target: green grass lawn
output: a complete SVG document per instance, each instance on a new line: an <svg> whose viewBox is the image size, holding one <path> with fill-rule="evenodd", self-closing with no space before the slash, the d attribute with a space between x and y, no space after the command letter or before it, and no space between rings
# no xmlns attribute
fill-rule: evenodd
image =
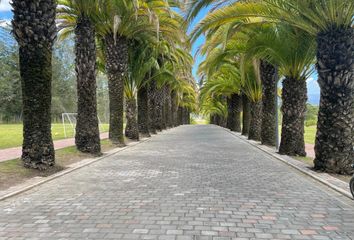
<svg viewBox="0 0 354 240"><path fill-rule="evenodd" d="M312 126L305 126L305 132L304 136L305 140L305 143L309 144L313 144L315 143L316 129L316 125ZM281 137L281 125L279 125L279 137Z"/></svg>
<svg viewBox="0 0 354 240"><path fill-rule="evenodd" d="M305 143L312 144L316 143L315 142L316 130L316 125L312 126L310 126L306 127L305 125Z"/></svg>
<svg viewBox="0 0 354 240"><path fill-rule="evenodd" d="M0 162L0 191L7 189L10 187L23 182L31 178L36 177L46 177L51 175L64 169L69 165L80 161L86 159L96 157L92 155L79 152L74 146L54 151L56 152L56 166L48 170L42 172L32 169L24 168L23 163L20 159L16 159L3 162ZM108 140L101 140L102 153L108 151L117 147Z"/></svg>
<svg viewBox="0 0 354 240"><path fill-rule="evenodd" d="M21 146L23 138L22 137L22 124L0 124L0 149L3 149L13 147ZM64 129L63 125L59 123L54 123L56 124L52 124L52 134L54 140L65 139L64 133ZM307 143L314 144L315 140L316 126L305 127L305 142ZM67 136L68 138L72 138L74 136L74 132L71 126L66 124ZM101 132L105 132L108 131L109 125L107 124L101 124ZM200 120L195 122L197 124L207 124L207 120Z"/></svg>
<svg viewBox="0 0 354 240"><path fill-rule="evenodd" d="M22 131L22 124L0 124L0 149L21 146L23 140ZM53 140L57 140L66 138L65 137L64 132L64 128L63 124L58 123L52 124L52 132ZM67 137L70 138L74 137L74 131L72 127L68 124L67 123L66 128ZM101 126L100 124L101 132L107 132L109 127L108 124L102 124Z"/></svg>

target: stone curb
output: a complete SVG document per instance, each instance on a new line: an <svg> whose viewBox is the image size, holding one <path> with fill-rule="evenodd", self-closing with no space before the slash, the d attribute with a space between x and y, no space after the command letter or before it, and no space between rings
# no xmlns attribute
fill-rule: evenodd
<svg viewBox="0 0 354 240"><path fill-rule="evenodd" d="M278 154L275 150L269 147L262 145L255 141L249 140L245 137L240 134L231 131L227 129L222 128L227 132L236 137L261 150L262 151L275 158L296 169L306 175L318 181L343 195L348 198L354 200L350 192L349 184L343 181L333 177L325 173L320 173L314 172L307 168L308 165L290 157L291 156L282 155ZM336 183L336 184L329 182L329 180ZM299 162L300 164L296 164Z"/></svg>
<svg viewBox="0 0 354 240"><path fill-rule="evenodd" d="M149 141L154 135L153 135L149 138L144 138L142 139L138 142L134 142L127 144L127 146L121 148L117 148L104 153L105 155L97 158L91 159L82 159L82 160L78 162L68 166L68 169L66 169L50 176L43 179L41 179L37 182L33 183L33 180L35 180L35 178L29 179L30 183L19 185L19 189L17 189L8 193L7 194L4 190L5 194L1 196L0 197L0 201L7 199L25 192L43 184L70 173L77 170L90 165L101 160L116 154L127 149L135 146L142 143Z"/></svg>

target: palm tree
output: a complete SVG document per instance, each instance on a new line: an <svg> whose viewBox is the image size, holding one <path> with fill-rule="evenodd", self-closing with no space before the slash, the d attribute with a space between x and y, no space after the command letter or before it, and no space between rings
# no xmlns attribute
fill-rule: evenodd
<svg viewBox="0 0 354 240"><path fill-rule="evenodd" d="M220 126L223 126L222 121L223 123L222 119L226 119L227 117L228 111L226 102L224 97L222 96L215 96L209 91L208 87L202 86L200 93L200 100L201 104L200 108L202 114L211 116L210 117L210 123L213 124Z"/></svg>
<svg viewBox="0 0 354 240"><path fill-rule="evenodd" d="M241 132L241 121L242 103L242 99L240 94L239 93L235 93L230 96L227 99L228 110L227 127L228 128L232 131Z"/></svg>
<svg viewBox="0 0 354 240"><path fill-rule="evenodd" d="M127 123L125 131L125 136L131 139L139 140L139 130L138 119L142 117L137 110L137 106L136 105L137 101L138 93L140 89L145 89L151 78L155 77L150 75L152 69L159 69L158 63L154 57L149 46L144 42L140 43L135 41L130 47L130 52L129 61L128 68L129 66L128 74L125 80L125 84L126 110ZM147 128L146 122L142 122L145 126L143 127ZM147 107L146 103L142 103L144 107ZM150 116L142 116L147 118ZM143 102L140 99L139 103ZM144 114L148 113L146 110Z"/></svg>
<svg viewBox="0 0 354 240"><path fill-rule="evenodd" d="M150 124L150 110L149 93L149 89L148 84L143 84L138 90L137 96L138 106L138 125L139 133L145 136L150 136L150 133L151 129L149 128ZM145 77L147 78L151 77L149 75ZM146 83L147 81L148 80L143 81Z"/></svg>
<svg viewBox="0 0 354 240"><path fill-rule="evenodd" d="M156 95L157 89L156 82L157 81L153 80L148 84L148 107L149 107L148 124L150 133L155 134L156 134L158 129L157 126L157 121L156 114L157 110Z"/></svg>
<svg viewBox="0 0 354 240"><path fill-rule="evenodd" d="M194 96L190 99L191 94L189 86L193 85L194 81L191 74L192 58L188 53L189 49L185 48L190 44L187 42L182 43L178 41L173 44L174 45L168 47L169 44L163 43L161 49L158 59L160 67L160 73L153 84L155 85L154 99L155 109L155 115L156 119L154 128L160 131L172 126L172 102L175 102L174 109L182 102L188 102L185 107L189 109L193 109L193 106L191 106L195 99ZM189 117L186 116L188 111L184 110L182 114L186 120L182 122L186 123L189 121ZM173 91L176 94L175 99L170 98ZM183 96L184 92L188 95ZM179 103L177 99L181 99Z"/></svg>
<svg viewBox="0 0 354 240"><path fill-rule="evenodd" d="M55 164L55 156L51 132L51 92L52 70L52 50L57 32L55 20L56 10L56 1L52 0L14 0L12 3L14 16L12 22L14 36L19 45L19 57L23 102L23 134L24 138L22 150L22 157L25 167L43 170Z"/></svg>
<svg viewBox="0 0 354 240"><path fill-rule="evenodd" d="M248 135L248 139L257 141L261 141L262 117L262 86L260 77L259 66L260 65L259 60L253 59L251 63L243 59L241 65L243 87L243 92L248 98L250 102L250 112L251 118L249 130Z"/></svg>
<svg viewBox="0 0 354 240"><path fill-rule="evenodd" d="M135 94L136 88L135 84L131 77L127 77L127 79L125 82L125 87L126 107L126 114L127 122L125 130L125 136L133 140L139 140L139 132L137 118L137 107Z"/></svg>
<svg viewBox="0 0 354 240"><path fill-rule="evenodd" d="M275 102L277 87L277 78L276 80L277 72L277 68L272 64L267 61L268 60L261 59L260 64L260 73L262 85L262 104L263 102L262 111L262 122L261 139L261 143L265 145L272 146L276 146L276 126L276 117L277 111Z"/></svg>
<svg viewBox="0 0 354 240"><path fill-rule="evenodd" d="M224 65L220 67L219 71L210 76L210 79L203 88L209 88L211 92L215 95L225 96L228 110L226 127L232 131L236 131L241 132L241 120L240 116L242 109L242 104L240 95L241 85L241 78L240 73L238 69L231 65L224 64Z"/></svg>
<svg viewBox="0 0 354 240"><path fill-rule="evenodd" d="M251 17L262 17L259 22L286 22L309 33L317 39L317 64L318 80L321 90L321 96L315 147L316 157L315 162L315 169L330 172L351 174L353 170L350 166L354 158L353 141L353 127L354 112L353 107L354 97L352 93L354 89L352 78L353 40L354 1L348 0L304 0L300 1L278 0L265 0L263 1L251 1L247 3L234 3L212 14L205 20L203 26L207 28Z"/></svg>
<svg viewBox="0 0 354 240"><path fill-rule="evenodd" d="M96 81L97 64L96 65L95 16L98 11L98 0L59 0L58 17L61 29L60 34L62 39L68 37L71 33L75 32L75 66L77 81L77 93L78 97L77 120L75 135L75 141L77 149L82 152L87 152L93 154L97 154L101 152L99 126L97 114Z"/></svg>
<svg viewBox="0 0 354 240"><path fill-rule="evenodd" d="M114 143L124 144L123 127L123 102L124 80L127 74L128 68L128 60L129 44L134 40L156 41L155 39L159 37L160 28L161 14L169 11L169 2L161 0L150 0L146 1L140 0L132 1L112 0L103 0L101 6L100 19L101 23L98 28L99 37L103 43L108 79L109 79L110 105L110 138Z"/></svg>
<svg viewBox="0 0 354 240"><path fill-rule="evenodd" d="M271 26L263 26L263 31L256 28L251 36L247 46L246 55L254 56L262 58L267 58L269 62L279 66L280 72L284 77L282 95L282 110L283 116L281 144L279 150L281 154L305 156L304 127L306 108L307 95L306 80L312 73L311 63L313 65L315 54L315 43L314 38L305 32L287 25L280 25L279 23L277 27ZM276 93L273 88L272 92Z"/></svg>
<svg viewBox="0 0 354 240"><path fill-rule="evenodd" d="M145 2L141 1L102 0L100 3L100 10L98 18L100 23L97 27L97 33L101 43L104 54L104 58L108 80L110 107L110 122L109 137L112 142L117 144L124 145L123 125L124 97L124 80L127 76L128 66L129 44L132 40L145 37L149 38L148 34L156 32L154 25L150 20L156 16L150 10Z"/></svg>
<svg viewBox="0 0 354 240"><path fill-rule="evenodd" d="M242 135L247 136L248 136L251 119L250 104L250 102L246 94L243 93L242 96Z"/></svg>
<svg viewBox="0 0 354 240"><path fill-rule="evenodd" d="M207 39L206 43L201 50L202 53L207 53L205 61L199 66L199 73L203 79L204 76L208 79L207 86L212 84L211 88L213 92L218 92L219 94L227 97L227 107L228 111L227 118L227 122L226 126L232 131L241 132L241 116L242 108L241 85L241 78L237 60L234 59L234 52L230 50L229 46L221 47L218 46L218 42L222 41L217 33L211 37ZM215 47L210 47L209 43L215 44Z"/></svg>

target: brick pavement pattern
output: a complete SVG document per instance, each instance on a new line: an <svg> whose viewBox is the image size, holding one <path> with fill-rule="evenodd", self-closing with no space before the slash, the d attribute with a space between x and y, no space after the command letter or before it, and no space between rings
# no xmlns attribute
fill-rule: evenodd
<svg viewBox="0 0 354 240"><path fill-rule="evenodd" d="M148 141L45 184L13 198L0 202L0 239L26 239L54 239L149 239L170 240L291 239L354 239L354 202L342 196L262 152L218 127L209 125L203 126L183 126L164 132Z"/></svg>

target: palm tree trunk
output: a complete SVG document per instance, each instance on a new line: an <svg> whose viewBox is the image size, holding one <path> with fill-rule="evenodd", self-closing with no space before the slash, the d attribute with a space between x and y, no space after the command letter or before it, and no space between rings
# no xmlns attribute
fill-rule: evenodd
<svg viewBox="0 0 354 240"><path fill-rule="evenodd" d="M143 135L150 136L149 129L149 120L150 116L149 111L148 90L148 89L147 85L143 85L145 86L140 87L138 91L138 120L139 132Z"/></svg>
<svg viewBox="0 0 354 240"><path fill-rule="evenodd" d="M168 114L167 115L167 127L172 128L173 126L173 120L172 105L171 90L169 86L168 85L167 94L167 110Z"/></svg>
<svg viewBox="0 0 354 240"><path fill-rule="evenodd" d="M179 106L178 109L178 125L183 125L183 108Z"/></svg>
<svg viewBox="0 0 354 240"><path fill-rule="evenodd" d="M215 118L215 123L217 126L221 126L220 120L221 122L220 118L221 119L220 115L216 115Z"/></svg>
<svg viewBox="0 0 354 240"><path fill-rule="evenodd" d="M156 130L161 131L164 129L165 129L164 126L164 93L163 89L157 89L155 93L155 104L156 113L155 126Z"/></svg>
<svg viewBox="0 0 354 240"><path fill-rule="evenodd" d="M184 107L183 108L183 124L187 124L186 125L190 124L190 112L188 108Z"/></svg>
<svg viewBox="0 0 354 240"><path fill-rule="evenodd" d="M318 34L317 41L318 45L317 58L318 81L321 89L321 95L318 119L315 149L316 157L314 162L315 169L330 172L344 174L349 174L354 171L349 165L354 162L354 152L353 148L354 136L354 71L353 65L354 53L354 46L353 42L354 36L354 28L333 28L329 31Z"/></svg>
<svg viewBox="0 0 354 240"><path fill-rule="evenodd" d="M211 124L215 124L215 115L214 114L210 114L209 119L209 123Z"/></svg>
<svg viewBox="0 0 354 240"><path fill-rule="evenodd" d="M105 38L106 69L107 71L109 94L110 116L109 137L112 142L116 144L124 145L123 125L124 123L123 119L124 105L124 78L127 72L128 62L128 40L123 37L119 37L115 40L112 35L107 35Z"/></svg>
<svg viewBox="0 0 354 240"><path fill-rule="evenodd" d="M139 134L137 118L137 113L136 100L134 99L127 99L126 102L126 114L127 122L125 130L125 136L130 139L135 140L139 140Z"/></svg>
<svg viewBox="0 0 354 240"><path fill-rule="evenodd" d="M277 86L276 72L276 68L271 64L266 61L261 60L260 68L262 85L262 104L263 102L262 111L262 122L261 139L261 143L265 145L272 146L276 146L276 108L275 101Z"/></svg>
<svg viewBox="0 0 354 240"><path fill-rule="evenodd" d="M261 140L261 136L262 118L261 119L262 111L262 104L261 100L259 101L250 103L251 113L251 119L249 132L248 139L251 140L259 141Z"/></svg>
<svg viewBox="0 0 354 240"><path fill-rule="evenodd" d="M220 116L220 121L219 126L224 127L222 128L226 128L227 124L227 118L223 116Z"/></svg>
<svg viewBox="0 0 354 240"><path fill-rule="evenodd" d="M248 95L242 94L242 107L243 111L242 116L242 135L247 136L248 136L250 126L251 118L250 106L250 102L247 96Z"/></svg>
<svg viewBox="0 0 354 240"><path fill-rule="evenodd" d="M52 50L57 31L55 22L56 12L56 0L41 0L33 1L15 0L12 2L14 17L12 22L13 28L13 32L19 45L19 56L23 110L23 135L22 158L25 167L43 170L55 165L55 155L51 132L51 92L52 70Z"/></svg>
<svg viewBox="0 0 354 240"><path fill-rule="evenodd" d="M227 124L227 128L231 130L232 131L241 132L241 118L242 104L242 100L240 95L238 94L232 94L231 96L227 98L228 110Z"/></svg>
<svg viewBox="0 0 354 240"><path fill-rule="evenodd" d="M307 94L306 79L295 79L290 77L286 77L283 81L282 100L282 111L283 115L281 135L281 141L279 149L279 153L294 156L306 156L305 148L304 135L304 125L306 110Z"/></svg>
<svg viewBox="0 0 354 240"><path fill-rule="evenodd" d="M156 93L157 89L156 87L156 83L153 79L149 84L148 89L148 98L149 116L149 122L148 120L149 126L149 130L151 134L155 134L157 133L156 128L156 114L157 110L156 101Z"/></svg>
<svg viewBox="0 0 354 240"><path fill-rule="evenodd" d="M162 120L163 118L162 123L162 127L163 129L167 129L168 108L167 103L168 102L167 98L167 94L166 85L161 88L162 94Z"/></svg>
<svg viewBox="0 0 354 240"><path fill-rule="evenodd" d="M79 17L75 31L75 45L76 65L77 87L78 102L77 117L75 140L76 146L79 151L93 154L97 154L101 152L99 126L97 114L96 85L96 53L95 30L89 19L84 17Z"/></svg>
<svg viewBox="0 0 354 240"><path fill-rule="evenodd" d="M178 115L177 117L178 113L177 96L175 91L172 91L171 94L171 105L172 121L172 126L174 127L178 126Z"/></svg>
<svg viewBox="0 0 354 240"><path fill-rule="evenodd" d="M215 124L219 126L219 127L223 127L222 121L222 117L220 115L216 115L215 118Z"/></svg>
<svg viewBox="0 0 354 240"><path fill-rule="evenodd" d="M170 87L167 85L164 86L164 90L165 106L164 105L165 113L165 120L166 128L171 128L172 126L171 108L171 94Z"/></svg>

